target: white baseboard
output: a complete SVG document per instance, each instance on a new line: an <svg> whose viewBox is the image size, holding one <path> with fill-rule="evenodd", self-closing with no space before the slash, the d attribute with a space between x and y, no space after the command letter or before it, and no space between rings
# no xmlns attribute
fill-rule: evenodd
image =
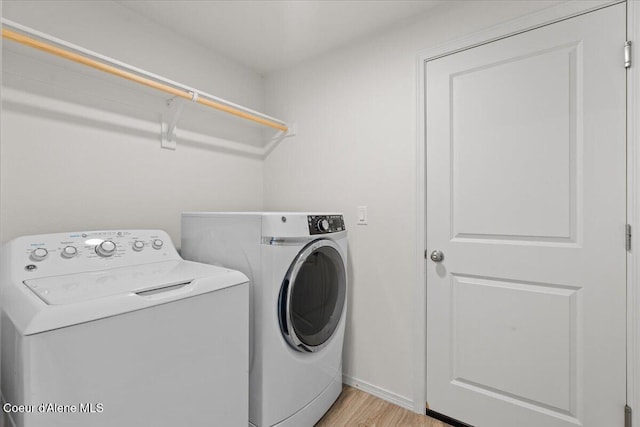
<svg viewBox="0 0 640 427"><path fill-rule="evenodd" d="M407 409L413 412L414 410L414 402L410 399L369 383L347 375L343 375L343 383L347 385L364 391L372 395L389 402Z"/></svg>

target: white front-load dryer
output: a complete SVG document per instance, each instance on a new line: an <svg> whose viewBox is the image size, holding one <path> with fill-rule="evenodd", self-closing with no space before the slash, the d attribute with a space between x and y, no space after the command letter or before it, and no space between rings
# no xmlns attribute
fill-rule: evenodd
<svg viewBox="0 0 640 427"><path fill-rule="evenodd" d="M236 269L246 274L252 283L250 291L252 307L250 324L252 346L250 372L249 420L255 427L309 427L314 425L330 407L340 394L342 387L342 352L345 326L347 291L347 235L342 215L321 213L256 212L236 213L190 212L182 215L182 255L187 259Z"/></svg>
<svg viewBox="0 0 640 427"><path fill-rule="evenodd" d="M2 376L3 412L9 416L9 427L137 427L214 426L245 427L248 422L249 313L248 278L240 272L181 259L167 234L159 230L101 230L26 236L12 240L3 247L1 276L2 292Z"/></svg>

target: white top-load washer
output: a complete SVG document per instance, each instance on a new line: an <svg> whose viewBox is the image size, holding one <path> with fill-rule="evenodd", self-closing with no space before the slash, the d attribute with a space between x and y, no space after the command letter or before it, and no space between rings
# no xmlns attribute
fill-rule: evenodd
<svg viewBox="0 0 640 427"><path fill-rule="evenodd" d="M248 275L251 282L251 347L249 415L250 424L260 427L310 427L328 410L342 390L342 355L346 310L347 288L347 236L342 215L325 213L254 212L244 213L221 213L189 212L182 215L182 254L186 259L218 265L239 270Z"/></svg>
<svg viewBox="0 0 640 427"><path fill-rule="evenodd" d="M10 416L12 426L37 427L246 426L248 422L248 280L241 272L182 260L167 234L159 230L117 230L62 233L20 237L6 244L2 253L1 300L2 304L1 387L4 400L3 410Z"/></svg>

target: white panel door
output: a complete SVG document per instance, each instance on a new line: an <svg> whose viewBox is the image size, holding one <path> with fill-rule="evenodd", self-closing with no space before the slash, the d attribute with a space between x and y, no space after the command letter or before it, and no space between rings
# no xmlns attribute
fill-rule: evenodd
<svg viewBox="0 0 640 427"><path fill-rule="evenodd" d="M440 262L427 261L427 398L430 409L478 427L515 427L622 426L625 398L625 224L626 220L625 77L623 46L625 39L625 4L620 4L426 62L427 251L441 250L445 258Z"/></svg>

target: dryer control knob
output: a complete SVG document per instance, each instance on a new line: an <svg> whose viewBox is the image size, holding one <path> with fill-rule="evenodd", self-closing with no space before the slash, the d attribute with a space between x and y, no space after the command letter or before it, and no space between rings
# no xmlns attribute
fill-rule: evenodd
<svg viewBox="0 0 640 427"><path fill-rule="evenodd" d="M140 241L135 241L132 246L133 250L138 252L143 250L144 248L144 242Z"/></svg>
<svg viewBox="0 0 640 427"><path fill-rule="evenodd" d="M154 239L152 242L152 247L155 249L160 249L162 248L164 243L163 242L161 239Z"/></svg>
<svg viewBox="0 0 640 427"><path fill-rule="evenodd" d="M110 257L115 254L116 250L116 244L112 241L106 240L96 246L95 250L98 255L102 257Z"/></svg>
<svg viewBox="0 0 640 427"><path fill-rule="evenodd" d="M324 232L329 231L329 227L330 225L328 221L329 220L323 219L320 220L319 219L316 225L316 226L318 230Z"/></svg>
<svg viewBox="0 0 640 427"><path fill-rule="evenodd" d="M47 249L43 248L35 248L31 253L31 254L30 258L35 261L41 261L45 259L48 255L48 253Z"/></svg>
<svg viewBox="0 0 640 427"><path fill-rule="evenodd" d="M77 248L73 246L67 246L65 247L64 247L61 253L62 257L67 259L72 258L78 253Z"/></svg>

